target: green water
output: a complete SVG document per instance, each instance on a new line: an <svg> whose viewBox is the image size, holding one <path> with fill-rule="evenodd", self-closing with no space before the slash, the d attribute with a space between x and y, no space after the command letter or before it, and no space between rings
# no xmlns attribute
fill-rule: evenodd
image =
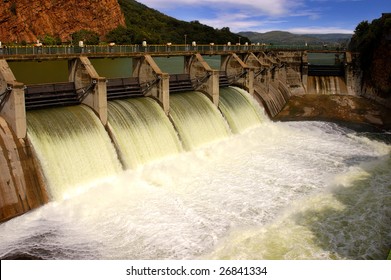
<svg viewBox="0 0 391 280"><path fill-rule="evenodd" d="M61 82L68 82L68 61L64 60L55 60L53 61L43 61L39 62L35 61L13 62L8 62L9 66L14 74L17 81L26 84L52 83Z"/></svg>
<svg viewBox="0 0 391 280"><path fill-rule="evenodd" d="M308 63L312 64L325 65L334 65L343 63L344 59L344 54L340 53L308 53Z"/></svg>

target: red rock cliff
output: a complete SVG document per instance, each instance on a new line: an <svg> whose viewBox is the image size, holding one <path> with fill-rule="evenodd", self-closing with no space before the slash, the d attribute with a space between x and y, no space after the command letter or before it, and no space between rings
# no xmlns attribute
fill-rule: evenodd
<svg viewBox="0 0 391 280"><path fill-rule="evenodd" d="M69 41L72 33L82 29L86 29L94 31L102 35L115 28L119 25L125 25L125 20L117 0L9 0L0 2L0 41L5 42L20 42L24 40L27 42L35 42L38 37L46 34L58 37L63 41Z"/></svg>

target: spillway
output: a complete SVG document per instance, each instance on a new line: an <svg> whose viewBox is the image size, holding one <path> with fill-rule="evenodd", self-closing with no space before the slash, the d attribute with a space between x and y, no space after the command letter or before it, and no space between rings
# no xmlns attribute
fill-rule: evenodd
<svg viewBox="0 0 391 280"><path fill-rule="evenodd" d="M55 200L60 200L78 191L79 187L83 185L99 179L116 175L123 169L119 161L114 147L109 137L100 121L90 108L82 105L80 106L75 106L41 110L27 112L28 136L33 146L43 170L50 197Z"/></svg>
<svg viewBox="0 0 391 280"><path fill-rule="evenodd" d="M229 87L225 88L220 88L220 99L219 108L223 114L227 121L231 129L235 133L239 133L244 131L249 128L257 126L261 123L262 119L262 113L260 110L259 105L256 105L247 92L239 88L233 87Z"/></svg>
<svg viewBox="0 0 391 280"><path fill-rule="evenodd" d="M221 113L206 96L197 92L178 93L170 96L171 108L170 117L186 152L175 152L156 161L151 160L122 172L116 150L126 149L127 145L114 147L104 128L91 110L83 106L28 112L28 136L40 161L50 188L49 192L56 201L0 225L0 258L87 259L385 259L389 251L391 195L391 145L369 136L335 124L323 122L300 122L272 123L245 95L229 89L228 94L223 93L222 104L227 103ZM127 125L147 131L146 123L162 128L160 121L150 119L143 111L153 105L144 99L130 102L126 100L110 104L109 126L128 130ZM228 124L222 115L231 117L240 132L231 134ZM139 113L140 125L131 119ZM81 189L78 195L68 196L69 191L76 192ZM119 138L136 137L122 133ZM156 145L154 141L147 140L145 145ZM233 104L243 109L235 111ZM381 134L389 139L389 133ZM115 174L111 180L104 179Z"/></svg>
<svg viewBox="0 0 391 280"><path fill-rule="evenodd" d="M210 142L220 140L226 137L231 133L227 123L219 111L207 97L200 92L194 91L190 92L186 92L170 95L170 115L175 127L186 150L190 150Z"/></svg>
<svg viewBox="0 0 391 280"><path fill-rule="evenodd" d="M158 103L150 98L134 98L134 99L111 101L108 104L108 108L109 126L123 162L126 168L134 168L150 161L181 152L182 147L177 134L173 126Z"/></svg>
<svg viewBox="0 0 391 280"><path fill-rule="evenodd" d="M344 77L336 76L308 76L308 93L311 94L347 94L348 92L346 84Z"/></svg>

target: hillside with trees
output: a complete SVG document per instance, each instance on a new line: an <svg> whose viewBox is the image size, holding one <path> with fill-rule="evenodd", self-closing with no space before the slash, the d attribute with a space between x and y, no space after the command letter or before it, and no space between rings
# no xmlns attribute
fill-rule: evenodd
<svg viewBox="0 0 391 280"><path fill-rule="evenodd" d="M119 0L118 2L124 15L126 26L120 26L109 32L106 36L107 41L113 41L117 43L128 44L140 44L144 39L151 44L164 44L170 42L174 44L184 44L185 40L188 44L195 40L199 44L208 44L212 42L216 44L225 44L228 42L236 43L240 35L232 33L228 27L218 29L202 24L198 21L186 22L168 16L133 0ZM243 38L242 43L251 41L247 38Z"/></svg>
<svg viewBox="0 0 391 280"><path fill-rule="evenodd" d="M338 34L340 33L332 34L294 34L289 32L281 31L271 31L263 33L255 32L239 32L239 35L248 37L252 42L256 42L268 44L279 45L321 45L328 44L333 46L337 46L342 48L347 47L349 41L352 35L350 34Z"/></svg>
<svg viewBox="0 0 391 280"><path fill-rule="evenodd" d="M362 83L364 87L369 87L374 89L373 93L383 98L391 98L391 13L384 13L381 18L373 20L370 24L368 21L362 21L356 28L350 44L349 46L350 50L360 53L359 58L360 67L363 73L363 78Z"/></svg>

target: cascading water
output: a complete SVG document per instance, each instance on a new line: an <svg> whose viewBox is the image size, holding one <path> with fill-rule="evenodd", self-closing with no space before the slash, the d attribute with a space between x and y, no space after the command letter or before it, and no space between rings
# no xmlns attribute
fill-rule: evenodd
<svg viewBox="0 0 391 280"><path fill-rule="evenodd" d="M223 114L227 121L231 129L235 133L239 133L244 131L249 128L257 126L262 120L262 114L260 110L253 103L248 93L240 88L229 87L227 88L220 88L220 97L219 108Z"/></svg>
<svg viewBox="0 0 391 280"><path fill-rule="evenodd" d="M344 77L334 76L309 76L308 79L308 93L311 94L346 94L348 93L346 84L344 80Z"/></svg>
<svg viewBox="0 0 391 280"><path fill-rule="evenodd" d="M182 147L177 134L168 118L157 102L149 98L137 98L133 99L112 101L108 102L108 108L109 126L123 162L126 168L133 168L153 160L177 153L182 151Z"/></svg>
<svg viewBox="0 0 391 280"><path fill-rule="evenodd" d="M32 143L36 154L42 167L47 184L49 188L49 194L53 200L60 200L74 192L78 192L78 188L83 185L92 181L118 174L122 169L113 145L102 124L90 108L83 106L79 106L67 107L27 112L28 137Z"/></svg>
<svg viewBox="0 0 391 280"><path fill-rule="evenodd" d="M186 150L190 150L207 143L227 137L230 133L229 127L219 111L207 97L200 92L193 91L195 92L187 92L176 94L172 94L170 97L170 115L175 127Z"/></svg>
<svg viewBox="0 0 391 280"><path fill-rule="evenodd" d="M303 122L275 123L268 121L260 122L258 126L227 138L223 141L214 141L228 134L223 128L219 137L209 137L203 128L210 119L199 118L204 104L191 109L191 102L203 102L204 98L195 93L171 96L174 105L185 121L174 125L185 130L196 130L192 133L201 139L188 143L188 148L211 141L210 145L202 145L190 151L145 164L139 168L124 172L111 181L98 183L87 191L67 200L50 203L34 211L0 225L0 258L26 257L56 259L299 259L385 259L390 248L391 206L391 146L359 135L353 131L334 124L319 122Z"/></svg>

